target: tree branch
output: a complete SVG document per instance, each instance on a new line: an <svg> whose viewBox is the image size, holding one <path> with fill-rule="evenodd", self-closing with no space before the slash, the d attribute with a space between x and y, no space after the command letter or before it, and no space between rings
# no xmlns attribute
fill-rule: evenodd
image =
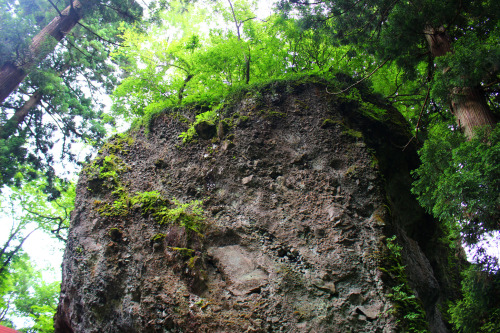
<svg viewBox="0 0 500 333"><path fill-rule="evenodd" d="M338 95L346 92L355 86L359 84L364 81L370 77L377 71L387 63L390 59L388 58L385 60L378 66L368 75L364 77L358 81L346 88L338 92L332 93L328 92L327 88L326 91L326 92L331 95Z"/></svg>
<svg viewBox="0 0 500 333"><path fill-rule="evenodd" d="M139 21L140 19L132 15L117 8L104 3L99 3L101 6L109 8L113 10L124 17L127 17L133 21ZM144 7L147 7L147 5L143 2L146 6Z"/></svg>
<svg viewBox="0 0 500 333"><path fill-rule="evenodd" d="M1 263L0 272L1 275L3 272L7 267L14 256L21 248L26 239L35 231L39 229L37 228L33 230L30 233L24 237L23 238L16 248L10 253L9 254L6 260Z"/></svg>
<svg viewBox="0 0 500 333"><path fill-rule="evenodd" d="M80 22L77 22L77 24L81 26L93 34L100 39L106 42L119 47L126 47L126 46L119 44L113 42L99 35L90 28L86 26Z"/></svg>
<svg viewBox="0 0 500 333"><path fill-rule="evenodd" d="M228 1L230 5L234 21L236 26L238 38L238 40L241 40L240 31L241 22L239 25L238 23L233 6L231 1L229 0Z"/></svg>
<svg viewBox="0 0 500 333"><path fill-rule="evenodd" d="M63 16L61 12L54 3L50 0L48 0L49 2L57 12L61 18Z"/></svg>

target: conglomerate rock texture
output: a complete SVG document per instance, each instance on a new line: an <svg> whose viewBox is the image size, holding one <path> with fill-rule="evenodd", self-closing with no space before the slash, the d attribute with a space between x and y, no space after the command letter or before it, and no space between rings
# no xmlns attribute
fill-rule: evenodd
<svg viewBox="0 0 500 333"><path fill-rule="evenodd" d="M401 115L372 96L365 96L358 101L329 94L325 86L317 83L275 83L257 93L249 93L220 111L218 131L201 129L197 141L183 145L178 135L189 127L179 114L164 113L151 120L149 127L130 131L128 140L114 138L101 152L100 159L112 155L122 161L118 183L110 184L83 171L79 180L76 203L63 264L63 278L60 303L56 317L56 332L396 332L398 316L389 297L391 280L381 269L386 251L384 239L394 234L403 248L402 255L410 285L424 307L431 332L447 331L438 309L440 302L450 296L445 266L447 250L439 248L436 224L419 207L410 193L410 170L417 162L413 146L408 145L409 135ZM175 198L182 203L203 199L205 229L200 234L174 223L159 224L152 214L147 214L130 204L122 214L104 214L99 205L116 202L119 191L133 194L156 191L166 198ZM379 111L371 114L370 106Z"/></svg>

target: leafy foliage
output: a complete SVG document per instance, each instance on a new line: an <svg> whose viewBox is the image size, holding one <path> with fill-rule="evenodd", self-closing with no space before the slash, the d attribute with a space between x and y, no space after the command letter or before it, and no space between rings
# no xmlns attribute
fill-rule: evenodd
<svg viewBox="0 0 500 333"><path fill-rule="evenodd" d="M445 126L438 126L434 127L429 138L419 153L423 164L413 173L418 177L414 184L413 192L417 195L420 202L428 211L449 225L450 229L454 229L457 222L464 241L469 245L477 244L481 237L490 232L499 231L500 208L500 126L498 126L490 133L483 131L470 141L465 141L461 134Z"/></svg>
<svg viewBox="0 0 500 333"><path fill-rule="evenodd" d="M284 1L279 1L279 8L285 17L290 17L289 13L293 13L302 28L325 28L333 43L351 47L358 57L365 55L374 58L377 63L388 61L384 68L373 76L374 80L385 82L385 87L376 81L377 89L397 102L403 101L404 111L411 118L415 119L414 124L422 128L426 127L427 118L421 114L444 109L452 96L455 88L466 87L481 87L485 94L489 108L498 114L499 106L500 45L498 43L498 24L500 16L500 5L494 1L470 1L466 2L455 0L436 1L432 0L407 1L365 0L358 1L348 0L326 0L314 2L304 1ZM436 37L451 43L449 52L436 53L429 44L443 45ZM427 29L441 32L440 36L432 35ZM430 92L430 100L425 96ZM428 109L427 105L435 106Z"/></svg>
<svg viewBox="0 0 500 333"><path fill-rule="evenodd" d="M16 225L11 232L15 237L19 237L26 230L37 228L61 240L65 240L69 226L69 220L70 214L74 207L75 191L75 184L57 179L50 185L42 178L22 182L20 187L11 187L8 194L4 195L1 199L2 203L1 211L3 216L12 218ZM49 186L56 192L47 195L46 193Z"/></svg>
<svg viewBox="0 0 500 333"><path fill-rule="evenodd" d="M221 1L211 11L204 6L190 6L188 11L177 15L175 10L164 15L164 26L151 28L146 34L136 29L124 29L122 36L127 49L119 49L114 54L115 58L123 59L128 65L124 68L129 76L118 86L113 95L113 109L116 115L137 117L149 115L180 104L188 105L195 102L211 109L221 103L230 91L238 87L302 73L334 73L341 70L346 71L350 62L355 63L360 68L366 63L364 58L360 63L345 56L349 48L332 45L324 29L312 30L302 30L291 20L284 20L278 15L269 17L264 21L259 21L253 12L254 8L244 1L235 2L233 7L229 7L229 2ZM203 21L217 22L221 20L227 28L220 28L214 24L210 25L208 33L203 31ZM174 1L171 6L176 9Z"/></svg>
<svg viewBox="0 0 500 333"><path fill-rule="evenodd" d="M29 318L28 322L32 323L31 327L22 329L27 332L53 332L53 316L56 309L59 292L59 282L45 283L42 278L41 272L34 269L28 257L22 250L23 245L36 230L41 230L54 236L59 240L65 240L69 223L69 214L74 207L75 185L56 180L50 187L56 189L58 193L53 193L51 197L44 193L47 185L42 177L29 181L21 181L22 187L12 187L1 197L2 205L1 210L4 222L9 216L12 220L12 228L0 250L0 321L8 322L14 318Z"/></svg>
<svg viewBox="0 0 500 333"><path fill-rule="evenodd" d="M465 297L450 308L451 320L458 331L466 333L473 333L477 332L484 333L492 333L500 331L500 271L493 273L483 272L480 267L472 266L464 272L464 278L462 284L462 289Z"/></svg>
<svg viewBox="0 0 500 333"><path fill-rule="evenodd" d="M19 330L25 332L36 332L45 333L54 332L53 323L53 317L56 312L60 289L60 282L47 283L43 281L42 272L34 268L29 258L26 254L19 254L14 261L7 272L0 275L0 323L12 326L12 321L14 318L21 319L26 319L25 323L31 323Z"/></svg>
<svg viewBox="0 0 500 333"><path fill-rule="evenodd" d="M49 50L46 57L36 58L36 64L29 68L29 75L20 85L0 106L0 186L12 184L16 181L15 176L25 165L38 170L51 179L55 173L52 166L60 160L66 160L72 163L76 163L76 156L72 148L74 144L90 143L96 145L100 144L106 133L105 125L109 118L104 117L104 105L99 96L113 88L117 81L114 75L110 75L116 67L108 60L109 52L118 45L117 30L118 21L129 21L139 19L142 11L141 7L132 0L114 0L107 4L96 1L83 1L83 19L74 27L58 45ZM2 0L0 4L0 34L2 39L0 43L0 66L16 65L21 66L27 57L38 56L30 54L29 47L34 36L39 32L68 5L66 1L53 6L62 6L56 10L49 1L29 0L16 1ZM53 152L55 147L61 152L60 157ZM26 177L35 175L27 173Z"/></svg>
<svg viewBox="0 0 500 333"><path fill-rule="evenodd" d="M416 297L408 283L404 265L402 265L402 259L401 255L402 247L396 242L396 235L386 239L386 243L388 254L385 259L384 267L379 268L393 279L395 284L392 288L392 292L387 295L394 303L394 312L398 319L399 328L406 332L412 332L419 333L428 332L428 325L425 317L425 313L421 304Z"/></svg>

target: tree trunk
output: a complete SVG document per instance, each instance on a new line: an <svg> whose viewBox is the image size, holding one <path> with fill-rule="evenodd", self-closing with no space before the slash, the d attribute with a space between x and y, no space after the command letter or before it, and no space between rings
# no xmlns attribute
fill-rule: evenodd
<svg viewBox="0 0 500 333"><path fill-rule="evenodd" d="M179 90L178 97L178 104L180 105L184 96L184 91L186 87L189 82L194 76L195 75L189 74L184 81L183 84Z"/></svg>
<svg viewBox="0 0 500 333"><path fill-rule="evenodd" d="M474 135L474 129L483 126L487 125L493 128L496 123L493 114L487 104L484 93L480 87L466 87L464 88L454 88L451 95L452 101L451 99L452 110L457 123L464 131L464 133L468 139L472 138Z"/></svg>
<svg viewBox="0 0 500 333"><path fill-rule="evenodd" d="M249 52L248 58L246 54L245 55L245 84L249 85L250 75L250 65L251 57Z"/></svg>
<svg viewBox="0 0 500 333"><path fill-rule="evenodd" d="M54 48L60 40L64 38L78 22L82 16L82 4L77 0L73 2L73 6L69 6L61 12L61 15L55 18L39 33L34 37L28 50L27 54L24 59L19 59L14 63L4 63L0 69L0 104L12 93L28 74L31 68L46 57Z"/></svg>
<svg viewBox="0 0 500 333"><path fill-rule="evenodd" d="M480 87L454 87L450 93L450 97L452 109L456 122L463 130L467 138L471 139L474 135L475 128L486 126L493 127L496 123L495 118L486 101L484 93ZM430 26L425 26L424 33L433 57L437 57L445 55L450 52L452 52L451 41L444 27L442 26L436 29ZM449 69L444 69L445 72Z"/></svg>
<svg viewBox="0 0 500 333"><path fill-rule="evenodd" d="M38 90L33 94L30 97L23 105L22 107L16 110L14 114L0 129L0 139L7 140L10 136L14 134L19 125L23 122L26 117L31 109L37 106L40 102L42 97L42 93Z"/></svg>

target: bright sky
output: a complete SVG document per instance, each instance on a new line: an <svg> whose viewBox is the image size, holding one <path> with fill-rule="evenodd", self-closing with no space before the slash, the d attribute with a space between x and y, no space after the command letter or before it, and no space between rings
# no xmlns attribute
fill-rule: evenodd
<svg viewBox="0 0 500 333"><path fill-rule="evenodd" d="M61 276L61 272L60 268L62 260L64 245L63 243L56 240L40 230L37 230L31 234L27 240L23 244L23 249L30 257L37 268L45 270L42 273L45 282L50 282L60 280ZM6 216L0 212L0 246L4 245L8 238L12 227L15 222L11 216ZM26 235L37 227L34 225L28 227L26 232L22 233ZM8 196L8 189L4 189L3 193ZM1 202L2 206L5 205L5 202ZM18 245L17 241L14 245Z"/></svg>

